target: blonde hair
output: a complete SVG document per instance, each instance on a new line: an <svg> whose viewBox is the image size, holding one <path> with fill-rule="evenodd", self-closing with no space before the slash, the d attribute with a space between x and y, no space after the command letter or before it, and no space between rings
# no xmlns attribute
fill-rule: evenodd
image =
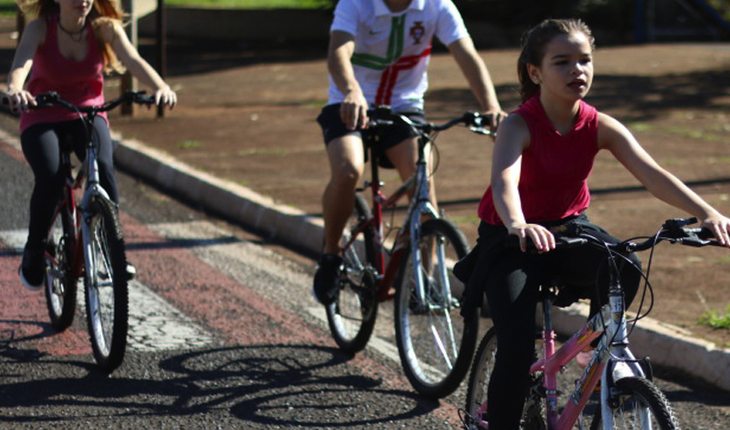
<svg viewBox="0 0 730 430"><path fill-rule="evenodd" d="M93 0L93 6L88 18L92 28L96 35L102 51L104 71L108 73L113 71L121 73L125 70L123 66L119 61L110 45L102 40L99 36L100 29L105 26L111 26L117 23L122 24L125 15L118 0ZM46 18L58 15L60 11L59 7L55 0L16 0L19 8L23 14L27 19Z"/></svg>

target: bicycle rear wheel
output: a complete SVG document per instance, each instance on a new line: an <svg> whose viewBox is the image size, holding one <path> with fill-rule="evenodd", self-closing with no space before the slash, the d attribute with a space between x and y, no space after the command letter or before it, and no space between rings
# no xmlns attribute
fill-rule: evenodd
<svg viewBox="0 0 730 430"><path fill-rule="evenodd" d="M75 249L76 227L73 217L66 206L62 204L58 207L51 225L46 242L45 263L46 267L45 278L45 294L47 307L51 324L54 329L62 331L69 327L73 321L76 307L77 287L77 279L73 273L73 254Z"/></svg>
<svg viewBox="0 0 730 430"><path fill-rule="evenodd" d="M651 429L670 430L679 429L680 427L666 398L658 388L649 380L637 377L629 377L618 380L615 385L618 394L610 401L613 418L613 426L610 430L637 429ZM604 429L601 414L601 409L598 407L591 426L592 430Z"/></svg>
<svg viewBox="0 0 730 430"><path fill-rule="evenodd" d="M414 269L414 260L409 248L405 254L396 282L395 312L396 338L400 357L404 372L413 387L422 395L433 398L443 397L453 392L459 385L468 371L475 345L478 327L478 315L463 318L460 314L460 301L464 292L464 286L453 274L453 264L468 253L465 237L446 219L430 219L421 224L419 244L421 267ZM419 299L416 289L416 278L419 270L424 282L424 300Z"/></svg>
<svg viewBox="0 0 730 430"><path fill-rule="evenodd" d="M357 193L353 213L349 220L344 232L341 244L343 248L343 263L338 282L339 288L336 300L325 308L329 327L335 341L342 350L349 353L354 353L364 349L372 334L376 320L378 304L376 297L376 279L377 275L374 265L374 233L371 226L360 230L358 226L363 222L371 218L371 213L363 197Z"/></svg>
<svg viewBox="0 0 730 430"><path fill-rule="evenodd" d="M128 324L128 287L127 283L125 246L116 210L112 202L100 197L91 203L92 216L89 223L89 237L84 237L86 263L85 288L87 320L94 357L99 367L106 372L111 372L121 364L125 353Z"/></svg>

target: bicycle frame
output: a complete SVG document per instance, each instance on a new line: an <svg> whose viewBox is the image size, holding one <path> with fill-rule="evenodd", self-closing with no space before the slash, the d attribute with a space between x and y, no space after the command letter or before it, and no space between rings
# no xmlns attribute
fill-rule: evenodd
<svg viewBox="0 0 730 430"><path fill-rule="evenodd" d="M605 428L613 428L612 415L608 407L609 389L613 381L629 376L645 377L644 373L628 347L627 328L624 315L623 296L619 288L610 293L609 304L605 305L600 312L595 315L559 349L555 352L555 341L550 308L552 304L548 298L543 303L543 312L545 316L545 326L543 335L545 358L538 360L530 369L531 373L543 372L544 386L546 393L546 409L549 429L571 429L583 410L596 386L601 380L601 399L602 415ZM593 341L600 337L601 339L590 362L577 382L575 388L561 414L558 410L557 399L557 373L579 353L589 347ZM646 410L644 420L649 420ZM608 321L608 325L604 327L604 321Z"/></svg>
<svg viewBox="0 0 730 430"><path fill-rule="evenodd" d="M81 230L81 219L78 215L76 200L76 190L82 189L83 181L82 173L73 178L69 151L61 151L61 165L65 172L65 182L62 196L55 209L54 218L63 211L67 211L74 226L74 248L72 251L69 267L74 278L80 277L82 273L83 267L81 263L82 249L81 238L80 234Z"/></svg>
<svg viewBox="0 0 730 430"><path fill-rule="evenodd" d="M424 214L439 219L439 215L430 201L429 184L425 151L428 141L427 137L421 136L418 143L418 160L416 164L416 172L399 186L389 197L384 194L382 188L383 184L380 180L377 156L372 150L371 171L371 180L365 182L365 188L370 188L372 195L372 218L361 222L353 231L360 232L372 227L375 234L374 240L377 255L376 262L378 294L378 300L383 301L389 299L388 291L394 280L400 266L400 262L407 242L411 248L411 258L414 258L413 267L420 267L421 261L421 253L418 247L420 232L419 228L420 220ZM397 236L389 254L390 258L386 265L386 256L383 227L383 209L393 208L405 196L414 189L404 224ZM423 301L424 293L422 274L418 271L417 284L419 298ZM347 243L344 247L350 247L352 243Z"/></svg>

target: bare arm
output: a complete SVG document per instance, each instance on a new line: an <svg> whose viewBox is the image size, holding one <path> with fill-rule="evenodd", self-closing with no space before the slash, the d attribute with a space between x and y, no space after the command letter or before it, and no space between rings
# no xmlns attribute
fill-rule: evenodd
<svg viewBox="0 0 730 430"><path fill-rule="evenodd" d="M140 80L143 84L155 91L155 99L158 104L162 103L173 107L177 101L176 93L165 82L149 63L140 56L137 50L129 40L120 23L113 21L108 25L104 25L100 30L101 37L111 46L115 54L133 76Z"/></svg>
<svg viewBox="0 0 730 430"><path fill-rule="evenodd" d="M502 118L506 116L499 103L489 71L476 50L470 37L465 37L450 44L448 47L451 53L468 82L470 87L478 102L483 113L493 117L493 121L492 126L495 127Z"/></svg>
<svg viewBox="0 0 730 430"><path fill-rule="evenodd" d="M368 104L356 79L351 61L355 48L354 36L348 33L340 31L333 31L330 35L327 62L328 70L335 84L345 97L342 103L340 113L342 120L349 130L365 127L368 121L367 114Z"/></svg>
<svg viewBox="0 0 730 430"><path fill-rule="evenodd" d="M660 166L641 146L628 129L616 120L606 114L599 114L599 146L608 150L657 198L694 216L703 221L703 225L711 230L722 244L730 247L730 220L710 205L675 176Z"/></svg>
<svg viewBox="0 0 730 430"><path fill-rule="evenodd" d="M25 82L31 70L33 62L33 58L37 49L45 38L46 26L44 20L33 20L26 26L14 55L13 61L7 79L7 97L11 111L22 110L27 110L29 105L35 105L35 99L29 92L24 89Z"/></svg>
<svg viewBox="0 0 730 430"><path fill-rule="evenodd" d="M547 229L537 224L527 223L523 213L518 187L521 173L521 163L523 150L529 145L530 138L529 129L520 115L512 114L505 119L500 125L493 152L491 183L495 207L497 212L509 233L519 237L521 250L526 251L526 239L529 237L539 251L548 251L555 248L554 236Z"/></svg>

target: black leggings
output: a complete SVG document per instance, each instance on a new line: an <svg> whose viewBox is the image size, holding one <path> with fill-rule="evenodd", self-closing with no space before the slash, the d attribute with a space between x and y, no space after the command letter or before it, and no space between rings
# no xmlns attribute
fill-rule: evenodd
<svg viewBox="0 0 730 430"><path fill-rule="evenodd" d="M488 420L490 430L513 430L518 428L529 379L529 368L535 357L535 337L537 328L535 318L536 303L540 300L537 287L544 281L559 279L561 285L567 286L560 291L570 294L575 298L591 298L591 314L598 311L601 305L607 302L608 278L605 252L591 247L581 247L573 249L563 249L540 255L523 253L518 250L503 248L493 256L487 277L486 292L497 336L497 353L488 391ZM617 259L621 273L621 282L628 306L636 295L641 279L641 272L629 264L622 264ZM584 224L592 228L585 231L607 242L615 243L619 241L594 224ZM479 230L480 236L492 234L504 234L504 228L482 224ZM628 256L633 263L640 267L639 259L633 254ZM597 285L600 293L595 293Z"/></svg>
<svg viewBox="0 0 730 430"><path fill-rule="evenodd" d="M87 133L81 120L67 122L38 124L25 129L21 135L21 143L24 155L34 174L35 182L30 201L30 215L27 247L39 247L49 230L55 207L60 197L65 182L61 168L61 151L73 151L81 161L85 158L85 148L88 141ZM118 197L113 168L113 147L108 125L104 118L96 117L92 137L96 145L101 184L114 202L118 202Z"/></svg>

